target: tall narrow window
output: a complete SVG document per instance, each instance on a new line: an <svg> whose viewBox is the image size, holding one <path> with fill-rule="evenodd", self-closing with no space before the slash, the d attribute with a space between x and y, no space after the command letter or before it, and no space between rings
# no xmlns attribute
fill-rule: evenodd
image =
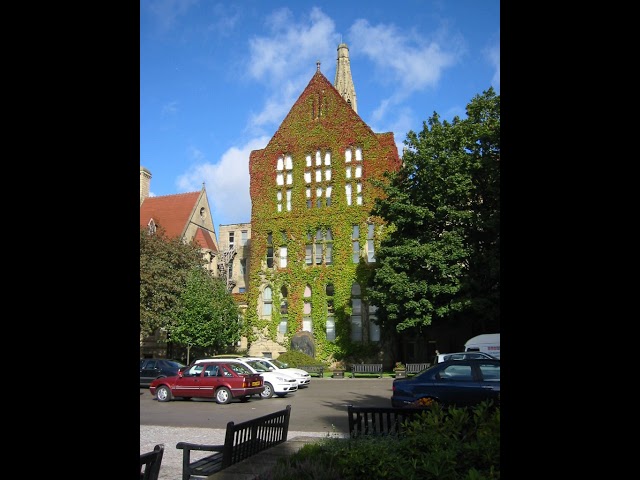
<svg viewBox="0 0 640 480"><path fill-rule="evenodd" d="M362 184L361 182L357 182L356 185L356 201L357 205L361 205L363 204L362 191Z"/></svg>
<svg viewBox="0 0 640 480"><path fill-rule="evenodd" d="M278 333L286 334L287 330L288 316L288 290L284 285L281 289L281 298L280 311L281 317L280 322L278 328Z"/></svg>
<svg viewBox="0 0 640 480"><path fill-rule="evenodd" d="M315 250L315 264L318 265L322 264L322 255L323 251L322 246L323 237L322 232L319 228L316 233Z"/></svg>
<svg viewBox="0 0 640 480"><path fill-rule="evenodd" d="M309 285L306 285L304 292L303 315L303 323L302 330L305 331L312 332L312 319L311 312L312 314L311 293L311 289Z"/></svg>
<svg viewBox="0 0 640 480"><path fill-rule="evenodd" d="M360 256L359 235L359 225L352 225L352 243L353 247L352 252L352 263L356 264L359 263Z"/></svg>
<svg viewBox="0 0 640 480"><path fill-rule="evenodd" d="M306 206L309 210L310 209L312 205L311 192L311 188L307 187L306 190Z"/></svg>
<svg viewBox="0 0 640 480"><path fill-rule="evenodd" d="M333 239L331 229L327 228L324 239L325 241L324 248L325 252L325 265L332 265L332 257Z"/></svg>
<svg viewBox="0 0 640 480"><path fill-rule="evenodd" d="M292 189L287 189L286 194L286 207L287 211L291 211L291 201Z"/></svg>
<svg viewBox="0 0 640 480"><path fill-rule="evenodd" d="M271 288L268 286L264 288L263 293L263 310L262 312L263 316L271 316L272 314L272 292Z"/></svg>
<svg viewBox="0 0 640 480"><path fill-rule="evenodd" d="M332 202L331 199L332 186L330 184L326 189L326 206L330 206Z"/></svg>
<svg viewBox="0 0 640 480"><path fill-rule="evenodd" d="M345 191L346 195L347 205L350 206L352 205L352 185L349 183L345 185Z"/></svg>
<svg viewBox="0 0 640 480"><path fill-rule="evenodd" d="M234 232L232 231L230 231L228 235L228 247L229 249L233 249L234 247Z"/></svg>
<svg viewBox="0 0 640 480"><path fill-rule="evenodd" d="M247 272L246 263L247 265L247 259L240 259L241 273L244 276L246 276Z"/></svg>
<svg viewBox="0 0 640 480"><path fill-rule="evenodd" d="M267 268L273 268L273 258L274 254L273 245L272 234L273 233L269 232L267 238L267 249L266 256Z"/></svg>
<svg viewBox="0 0 640 480"><path fill-rule="evenodd" d="M282 246L281 245L279 254L280 262L280 268L286 268L287 266L287 248L286 246Z"/></svg>
<svg viewBox="0 0 640 480"><path fill-rule="evenodd" d="M240 245L244 247L247 243L248 237L248 231L246 230L242 230L241 233L241 241Z"/></svg>
<svg viewBox="0 0 640 480"><path fill-rule="evenodd" d="M313 247L312 238L310 233L307 233L307 241L305 247L305 263L307 266L312 265L313 261Z"/></svg>
<svg viewBox="0 0 640 480"><path fill-rule="evenodd" d="M368 224L367 241L367 256L368 262L372 263L376 262L375 256L374 245L374 236L375 224Z"/></svg>
<svg viewBox="0 0 640 480"><path fill-rule="evenodd" d="M351 299L352 312L351 317L351 340L355 342L362 342L362 302L360 297L361 293L360 285L356 283L352 284Z"/></svg>
<svg viewBox="0 0 640 480"><path fill-rule="evenodd" d="M380 342L380 328L377 322L377 307L370 304L368 308L369 312L368 318L369 326L369 337L370 341L375 342Z"/></svg>
<svg viewBox="0 0 640 480"><path fill-rule="evenodd" d="M277 212L282 212L282 192L283 191L279 190L276 192L277 198Z"/></svg>
<svg viewBox="0 0 640 480"><path fill-rule="evenodd" d="M334 306L334 300L333 296L335 291L333 283L328 283L326 287L327 307L326 332L327 341L335 341L335 329Z"/></svg>

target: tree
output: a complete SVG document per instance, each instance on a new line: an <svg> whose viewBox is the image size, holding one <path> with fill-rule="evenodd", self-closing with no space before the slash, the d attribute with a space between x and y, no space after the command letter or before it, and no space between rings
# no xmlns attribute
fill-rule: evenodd
<svg viewBox="0 0 640 480"><path fill-rule="evenodd" d="M480 322L487 328L499 328L500 271L500 98L491 88L480 95L476 95L467 106L467 118L463 120L456 116L451 123L442 121L435 111L418 135L411 130L407 136L402 168L398 172L387 174L384 182L378 182L386 195L375 201L372 213L383 218L388 226L388 234L376 251L377 267L369 286L369 297L378 308L379 321L384 329L397 331L430 325L434 319Z"/></svg>
<svg viewBox="0 0 640 480"><path fill-rule="evenodd" d="M225 281L214 277L204 269L196 268L190 272L185 289L181 293L177 307L172 312L173 321L169 330L168 341L185 346L187 350L187 362L188 364L191 346L210 348L216 353L224 347L237 343L240 339L240 331L239 310L231 294L227 289Z"/></svg>
<svg viewBox="0 0 640 480"><path fill-rule="evenodd" d="M140 228L140 331L143 336L150 335L159 328L168 328L171 321L171 312L175 306L181 292L185 286L189 272L204 263L199 247L194 244L186 244L178 238L173 239L167 238L162 228L158 227L154 233L150 234L148 228Z"/></svg>

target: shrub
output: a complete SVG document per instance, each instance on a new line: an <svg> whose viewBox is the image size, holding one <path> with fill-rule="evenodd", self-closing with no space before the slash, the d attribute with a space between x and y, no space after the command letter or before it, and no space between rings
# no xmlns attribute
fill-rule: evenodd
<svg viewBox="0 0 640 480"><path fill-rule="evenodd" d="M443 409L436 405L419 413L406 423L403 437L391 436L362 436L354 438L328 438L304 446L297 452L288 457L280 459L273 469L257 477L257 480L299 480L303 479L326 480L358 480L362 478L381 478L392 480L500 480L500 408L487 401L471 409L451 408Z"/></svg>
<svg viewBox="0 0 640 480"><path fill-rule="evenodd" d="M288 364L289 368L290 367L296 368L305 365L312 365L323 366L327 367L323 363L304 353L296 350L290 350L280 355L277 359L278 360Z"/></svg>

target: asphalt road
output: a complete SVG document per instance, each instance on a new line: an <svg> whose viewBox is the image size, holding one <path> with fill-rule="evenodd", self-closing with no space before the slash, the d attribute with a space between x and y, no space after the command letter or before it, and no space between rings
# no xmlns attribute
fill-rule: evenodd
<svg viewBox="0 0 640 480"><path fill-rule="evenodd" d="M237 399L226 405L219 405L213 400L204 399L178 400L162 403L151 396L148 388L140 388L140 426L157 426L225 429L228 421L240 422L280 410L288 404L292 405L289 431L348 434L347 405L378 407L391 407L392 378L370 378L362 377L337 379L312 377L310 386L281 398L275 396L270 399L263 399L253 396L247 403L240 403Z"/></svg>

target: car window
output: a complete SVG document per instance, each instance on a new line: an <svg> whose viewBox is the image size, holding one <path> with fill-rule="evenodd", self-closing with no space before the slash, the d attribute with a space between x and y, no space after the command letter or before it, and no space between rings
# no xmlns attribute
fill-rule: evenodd
<svg viewBox="0 0 640 480"><path fill-rule="evenodd" d="M265 365L258 361L251 361L247 363L257 371L260 372L268 372L269 370Z"/></svg>
<svg viewBox="0 0 640 480"><path fill-rule="evenodd" d="M233 370L236 373L240 375L250 374L251 372L245 367L241 364L229 364L229 368Z"/></svg>
<svg viewBox="0 0 640 480"><path fill-rule="evenodd" d="M219 369L218 365L208 365L205 369L204 377L218 376Z"/></svg>
<svg viewBox="0 0 640 480"><path fill-rule="evenodd" d="M157 364L158 363L154 360L148 360L146 364L145 369L155 369Z"/></svg>
<svg viewBox="0 0 640 480"><path fill-rule="evenodd" d="M187 370L184 374L184 376L199 376L202 371L204 367L202 364L196 364Z"/></svg>
<svg viewBox="0 0 640 480"><path fill-rule="evenodd" d="M440 372L440 377L446 379L460 381L473 381L472 370L471 365L449 365Z"/></svg>
<svg viewBox="0 0 640 480"><path fill-rule="evenodd" d="M500 382L500 365L490 364L480 364L479 367L483 377L485 381L495 381Z"/></svg>

